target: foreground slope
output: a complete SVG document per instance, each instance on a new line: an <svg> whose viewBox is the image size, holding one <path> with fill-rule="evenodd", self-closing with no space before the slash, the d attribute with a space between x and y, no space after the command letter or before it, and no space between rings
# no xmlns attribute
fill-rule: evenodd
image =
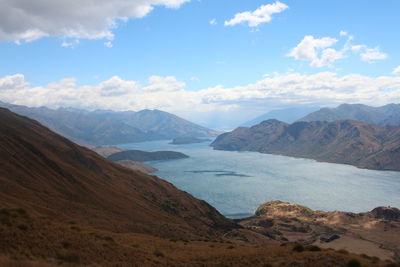
<svg viewBox="0 0 400 267"><path fill-rule="evenodd" d="M372 124L349 120L330 122L297 122L290 125L276 120L268 120L250 128L242 127L238 128L232 132L220 135L211 145L216 149L222 150L255 151L263 153L277 154L289 156L309 158L327 162L349 164L363 168L382 170L393 170L400 171L400 127L387 126L383 127Z"/></svg>
<svg viewBox="0 0 400 267"><path fill-rule="evenodd" d="M400 126L400 104L389 104L384 106L378 107L374 107L361 104L343 104L335 108L323 108L307 115L297 121L329 121L329 122L337 120L354 120L381 125L385 125Z"/></svg>
<svg viewBox="0 0 400 267"><path fill-rule="evenodd" d="M36 214L52 216L62 221L72 219L102 229L123 232L132 232L147 233L160 236L180 236L187 237L199 235L204 236L218 235L224 230L229 230L235 227L233 223L221 215L213 208L206 203L196 199L188 194L178 190L172 185L158 178L130 170L118 164L114 164L94 152L79 146L54 133L32 120L16 115L5 109L0 109L0 183L0 204L4 207L18 206L31 210Z"/></svg>
<svg viewBox="0 0 400 267"><path fill-rule="evenodd" d="M300 251L292 246L281 246L270 247L250 245L244 242L238 243L223 241L218 242L204 239L191 240L179 239L167 240L147 235L131 233L113 233L102 231L70 222L69 224L58 224L48 219L33 217L21 210L2 209L0 213L0 219L7 220L9 225L3 226L0 222L0 266L36 267L59 266L181 266L253 266L257 267L272 266L313 266L318 267L335 266L361 266L352 264L362 264L362 266L386 266L394 267L399 265L366 256L356 255L343 251L339 252L331 250L317 250L313 247L305 247L305 251Z"/></svg>

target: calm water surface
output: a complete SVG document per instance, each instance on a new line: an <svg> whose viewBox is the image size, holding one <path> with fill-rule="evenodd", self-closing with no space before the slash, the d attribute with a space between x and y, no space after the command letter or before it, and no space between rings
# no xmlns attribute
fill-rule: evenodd
<svg viewBox="0 0 400 267"><path fill-rule="evenodd" d="M169 150L183 152L191 157L182 160L147 162L159 170L156 175L172 183L180 189L188 192L198 198L205 200L216 208L223 214L230 217L244 217L252 214L260 204L273 200L280 200L305 205L313 209L328 211L336 210L358 212L368 211L378 206L393 206L400 207L400 172L393 172L364 170L351 166L338 164L322 163L307 159L302 159L251 152L234 152L213 150L207 143L184 145L175 145L167 144L171 141L156 141L119 145L122 149L137 149L147 151Z"/></svg>

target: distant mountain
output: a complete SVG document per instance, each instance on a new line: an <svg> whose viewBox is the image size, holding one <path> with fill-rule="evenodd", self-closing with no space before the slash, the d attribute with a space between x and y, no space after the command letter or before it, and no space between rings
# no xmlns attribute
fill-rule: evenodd
<svg viewBox="0 0 400 267"><path fill-rule="evenodd" d="M181 118L175 115L159 110L144 110L137 112L128 111L126 112L119 112L98 110L90 113L90 116L105 119L103 118L111 119L123 122L144 132L149 133L153 133L161 136L166 139L172 139L178 137L200 137L215 136L219 134L218 132L198 125Z"/></svg>
<svg viewBox="0 0 400 267"><path fill-rule="evenodd" d="M355 121L348 120L331 122L297 122L290 125L280 121L274 120L268 120L250 128L242 127L238 128L232 132L221 135L210 145L219 150L256 151L263 153L276 154L289 156L315 159L319 161L348 164L363 168L382 170L393 170L400 171L400 127L387 126L383 127L378 125Z"/></svg>
<svg viewBox="0 0 400 267"><path fill-rule="evenodd" d="M307 106L303 106L305 107L296 107L284 109L273 110L258 117L252 120L242 124L241 126L252 127L250 126L256 125L266 120L273 119L279 120L288 123L292 123L301 118L312 112L313 112L319 109L319 107Z"/></svg>
<svg viewBox="0 0 400 267"><path fill-rule="evenodd" d="M118 152L111 155L107 157L109 160L114 161L129 160L141 162L151 161L164 160L170 160L188 158L188 156L184 154L179 152L169 151L163 151L149 152L137 150L128 150L126 151Z"/></svg>
<svg viewBox="0 0 400 267"><path fill-rule="evenodd" d="M18 114L32 118L60 134L79 143L93 145L110 145L157 140L170 139L177 137L190 136L196 136L200 137L217 135L217 132L203 127L187 121L169 113L156 110L152 111L146 110L138 112L129 111L125 112L102 111L100 110L91 112L82 110L67 108L63 108L56 110L43 107L39 108L30 108L25 106L13 105L0 102L0 106L8 108Z"/></svg>
<svg viewBox="0 0 400 267"><path fill-rule="evenodd" d="M375 107L359 104L343 104L335 108L323 108L304 117L297 121L329 121L329 122L337 120L355 120L382 125L387 125L400 126L400 104L390 104L383 106L379 107Z"/></svg>

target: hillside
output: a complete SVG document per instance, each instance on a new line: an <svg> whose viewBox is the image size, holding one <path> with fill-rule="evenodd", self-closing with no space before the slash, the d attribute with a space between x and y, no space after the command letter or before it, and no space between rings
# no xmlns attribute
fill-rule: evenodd
<svg viewBox="0 0 400 267"><path fill-rule="evenodd" d="M372 124L348 120L331 122L297 122L292 124L288 124L275 120L268 120L250 128L242 127L238 128L232 132L220 135L211 145L214 149L240 151L255 151L263 153L276 154L297 157L311 158L320 161L336 163L349 164L362 168L381 170L393 170L400 171L400 131L400 127L387 126L383 127Z"/></svg>
<svg viewBox="0 0 400 267"><path fill-rule="evenodd" d="M83 144L87 144L96 146L103 145L110 145L177 138L175 137L196 136L200 137L217 135L217 132L195 124L169 113L156 110L153 111L147 110L136 112L131 111L123 112L103 111L99 110L95 111L88 111L68 108L63 108L55 110L44 107L38 108L32 108L24 106L12 105L0 102L0 107L5 107L16 113L33 119L48 127L54 131L70 139Z"/></svg>
<svg viewBox="0 0 400 267"><path fill-rule="evenodd" d="M129 160L121 160L115 162L124 166L133 170L134 170L149 174L157 171L159 170L151 166L144 164L140 162Z"/></svg>
<svg viewBox="0 0 400 267"><path fill-rule="evenodd" d="M383 106L379 107L375 107L359 104L343 104L335 108L323 108L308 115L298 120L299 121L329 121L329 122L337 120L355 120L364 122L377 124L383 126L385 125L400 126L400 104L390 104Z"/></svg>
<svg viewBox="0 0 400 267"><path fill-rule="evenodd" d="M163 239L152 236L132 233L112 233L82 226L71 221L65 224L56 223L46 218L34 217L20 209L2 209L0 219L7 220L10 226L3 227L0 223L0 266L36 267L67 266L172 266L251 266L259 267L268 266L313 266L317 267L334 266L344 267L361 265L348 265L352 263L377 267L392 267L400 266L389 261L385 261L364 255L355 255L345 251L323 250L317 251L314 247L306 246L304 251L297 252L298 248L290 245L269 247L258 244L251 245L245 242L217 241L202 239L189 240L181 239Z"/></svg>
<svg viewBox="0 0 400 267"><path fill-rule="evenodd" d="M2 185L0 189L0 203L2 207L21 207L35 214L43 216L51 216L61 221L72 220L101 229L122 232L130 232L147 233L159 236L180 236L185 237L218 235L221 231L231 229L236 226L206 203L198 200L188 194L178 190L172 185L158 178L128 169L118 164L114 164L92 151L79 146L45 128L36 122L12 113L5 109L0 109L0 180Z"/></svg>

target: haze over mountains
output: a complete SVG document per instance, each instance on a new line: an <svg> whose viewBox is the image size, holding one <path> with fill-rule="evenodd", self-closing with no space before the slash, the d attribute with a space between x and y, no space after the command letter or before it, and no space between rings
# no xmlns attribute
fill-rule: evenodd
<svg viewBox="0 0 400 267"><path fill-rule="evenodd" d="M26 116L36 120L53 130L77 142L92 145L109 145L167 139L172 139L177 137L190 136L201 137L218 135L218 132L195 124L169 113L157 110L144 110L137 112L130 111L124 112L119 112L98 110L93 112L75 109L61 109L55 110L44 107L38 108L31 108L24 106L13 105L0 102L0 106L8 108L18 114Z"/></svg>
<svg viewBox="0 0 400 267"><path fill-rule="evenodd" d="M231 132L220 135L211 145L214 149L238 151L257 151L257 152L315 159L321 161L346 164L350 164L358 167L379 170L395 170L400 171L400 127L388 126L380 126L363 122L348 120L329 122L318 121L308 122L298 122L290 124L275 120L269 120L261 123L250 128L244 127L240 127Z"/></svg>
<svg viewBox="0 0 400 267"><path fill-rule="evenodd" d="M261 123L261 122L266 120L273 119L279 120L288 123L292 123L301 118L307 115L312 112L316 111L320 108L319 107L307 106L304 106L300 107L296 107L284 109L279 109L270 111L255 118L254 119L244 123L240 126L250 127L257 124Z"/></svg>
<svg viewBox="0 0 400 267"><path fill-rule="evenodd" d="M329 121L329 122L337 120L354 120L377 124L380 125L389 125L400 126L400 104L389 104L384 106L378 107L374 107L361 104L343 104L335 108L323 108L308 115L298 120L301 121Z"/></svg>

